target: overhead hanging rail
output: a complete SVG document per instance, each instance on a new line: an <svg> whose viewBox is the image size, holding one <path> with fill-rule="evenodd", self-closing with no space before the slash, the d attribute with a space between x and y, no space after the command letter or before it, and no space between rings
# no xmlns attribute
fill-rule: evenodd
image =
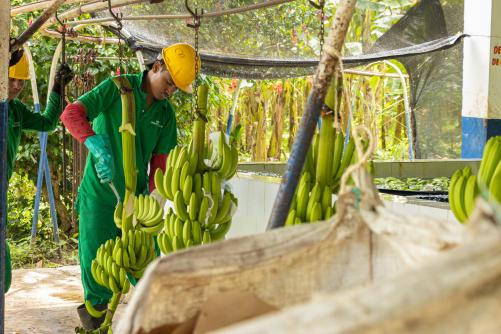
<svg viewBox="0 0 501 334"><path fill-rule="evenodd" d="M20 48L25 42L29 40L32 35L41 28L65 1L66 0L54 0L51 5L51 6L46 9L25 31L11 42L10 48L11 52L16 50Z"/></svg>
<svg viewBox="0 0 501 334"><path fill-rule="evenodd" d="M92 13L98 11L107 9L108 5L107 1L99 1L95 2L86 4L73 8L62 13L59 17L62 20L69 20L84 14ZM135 4L146 2L151 2L148 0L114 0L111 4L112 8ZM57 23L54 17L46 23L49 24L53 24ZM114 21L114 19L110 17L110 21Z"/></svg>
<svg viewBox="0 0 501 334"><path fill-rule="evenodd" d="M219 17L223 16L251 11L258 9L274 6L294 1L296 0L272 0L261 3L218 11L212 12L208 12L204 13L204 17ZM140 20L182 20L189 19L193 16L190 14L161 14L159 15L130 15L122 18L123 21ZM100 18L70 21L66 23L70 25L81 24L99 24L107 22L112 22L115 20L111 17L104 18Z"/></svg>
<svg viewBox="0 0 501 334"><path fill-rule="evenodd" d="M34 11L43 10L48 8L52 5L53 1L54 0L43 0L45 1L34 2L26 4L21 5L11 8L10 15L12 17L21 14L28 13ZM83 2L82 0L66 0L64 3L65 5Z"/></svg>
<svg viewBox="0 0 501 334"><path fill-rule="evenodd" d="M77 34L79 35L72 35L66 36L66 40L85 42L96 44L114 44L125 43L123 39L114 38L106 37L97 37L85 35ZM49 29L41 28L40 33L44 36L60 39L62 35L57 31ZM73 28L76 29L77 25Z"/></svg>

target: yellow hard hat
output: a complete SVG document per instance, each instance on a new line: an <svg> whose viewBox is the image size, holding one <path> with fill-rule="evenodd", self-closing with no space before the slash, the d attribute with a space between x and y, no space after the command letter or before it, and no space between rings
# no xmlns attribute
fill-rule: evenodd
<svg viewBox="0 0 501 334"><path fill-rule="evenodd" d="M18 63L14 65L9 67L9 78L24 80L26 80L30 79L28 60L26 54L24 53Z"/></svg>
<svg viewBox="0 0 501 334"><path fill-rule="evenodd" d="M178 43L169 46L162 49L162 58L176 86L183 91L189 93L193 93L192 84L196 77L195 66L195 50L191 45L184 43ZM198 58L198 70L200 70L200 58Z"/></svg>

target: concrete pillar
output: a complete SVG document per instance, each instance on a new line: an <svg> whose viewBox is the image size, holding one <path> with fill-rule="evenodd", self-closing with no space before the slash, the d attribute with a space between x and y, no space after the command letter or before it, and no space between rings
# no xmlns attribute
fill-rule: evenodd
<svg viewBox="0 0 501 334"><path fill-rule="evenodd" d="M464 40L463 77L462 129L462 158L480 158L486 141L492 136L501 135L501 21L495 14L501 14L501 0L464 0L464 33L471 35Z"/></svg>

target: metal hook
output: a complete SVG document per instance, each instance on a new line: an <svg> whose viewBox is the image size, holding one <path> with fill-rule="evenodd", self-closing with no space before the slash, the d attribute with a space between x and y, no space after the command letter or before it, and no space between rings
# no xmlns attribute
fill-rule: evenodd
<svg viewBox="0 0 501 334"><path fill-rule="evenodd" d="M193 18L193 23L187 23L187 26L192 28L196 28L200 27L201 23L201 17L203 16L204 12L204 11L202 8L200 16L198 13L198 8L195 8L195 11L194 11L190 8L188 4L188 0L185 0L185 6L186 8Z"/></svg>
<svg viewBox="0 0 501 334"><path fill-rule="evenodd" d="M318 9L322 9L323 8L325 4L325 0L319 0L319 3L318 4L312 0L308 0L310 4L311 5L316 8Z"/></svg>
<svg viewBox="0 0 501 334"><path fill-rule="evenodd" d="M118 26L118 30L121 30L123 27L121 20L115 13L113 13L111 5L111 0L107 0L108 5L108 9L110 14L114 19L117 22Z"/></svg>
<svg viewBox="0 0 501 334"><path fill-rule="evenodd" d="M55 13L55 18L57 22L61 25L62 31L60 32L65 33L66 33L66 25L62 22L58 16L57 10Z"/></svg>

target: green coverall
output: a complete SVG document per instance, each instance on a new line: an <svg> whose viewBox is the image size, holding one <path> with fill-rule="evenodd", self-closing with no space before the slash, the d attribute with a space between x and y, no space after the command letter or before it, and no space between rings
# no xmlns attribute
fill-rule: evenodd
<svg viewBox="0 0 501 334"><path fill-rule="evenodd" d="M79 212L79 255L82 281L84 289L84 298L95 304L107 304L112 295L110 291L96 283L91 274L91 262L95 258L98 247L109 239L114 239L119 233L119 229L114 225L113 214L116 203L116 198L109 185L100 183L94 164L94 157L89 153L87 160L76 204ZM136 147L137 181L137 194L148 193L148 181L147 168L153 154L167 154L177 143L177 129L174 109L168 100L155 101L146 109L146 94L141 88L142 81L147 72L133 75L125 75L129 80L133 88L136 108L136 131L135 143ZM121 135L118 130L121 125L122 115L121 97L118 90L111 79L107 79L92 90L80 97L79 101L86 107L88 118L92 123L92 128L96 134L106 134L110 141L115 170L113 181L122 200L125 193L125 185L123 169Z"/></svg>
<svg viewBox="0 0 501 334"><path fill-rule="evenodd" d="M8 120L8 138L7 143L8 147L7 156L8 178L10 179L13 169L14 162L16 159L17 152L20 142L22 131L27 130L33 130L45 132L51 131L55 129L61 113L60 102L60 98L59 94L52 92L49 97L49 101L46 109L43 114L33 112L25 105L17 99L9 101ZM10 250L6 243L5 270L5 292L9 291L11 280L11 269Z"/></svg>

